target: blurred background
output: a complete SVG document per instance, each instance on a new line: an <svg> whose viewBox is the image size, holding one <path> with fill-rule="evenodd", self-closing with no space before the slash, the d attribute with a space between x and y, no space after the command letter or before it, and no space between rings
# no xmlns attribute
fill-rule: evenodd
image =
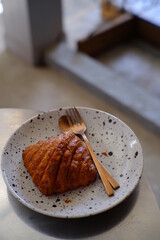
<svg viewBox="0 0 160 240"><path fill-rule="evenodd" d="M144 107L146 102L144 97L142 104L143 106L139 107L137 102L142 100L138 95L144 95L151 100L147 103L150 107L149 111L154 108L156 113L158 107L157 106L160 100L160 52L158 48L160 47L160 1L150 0L145 1L141 0L106 1L108 0L86 0L76 1L70 0L54 1L55 3L49 0L45 2L35 0L33 4L30 0L15 0L11 3L7 0L0 3L0 85L0 107L12 107L33 108L41 110L45 110L57 107L61 105L68 105L72 104L71 96L73 95L75 103L74 104L91 106L88 94L92 96L92 91L86 91L87 86L82 86L82 80L76 89L75 79L71 76L74 69L68 67L66 72L50 69L39 64L41 57L44 53L46 48L51 46L65 41L69 50L73 49L77 52L85 53L85 56L91 56L94 61L107 69L119 83L118 89L114 97L111 93L105 92L109 97L114 98L123 105L124 103L120 97L118 92L121 85L127 86L132 89L133 94L138 88L142 91L132 96L121 93L126 95L126 102L131 102L128 107L132 110L137 105L138 110L134 109L138 114L143 115ZM83 76L83 81L87 82L87 76ZM135 27L135 22L139 20L138 27ZM71 83L71 87L67 89L68 83ZM100 78L96 81L101 85ZM88 72L92 71L88 67ZM71 75L66 74L71 71ZM62 94L62 89L66 90ZM134 29L137 28L139 33ZM78 64L82 71L82 67ZM103 75L102 71L99 75ZM112 79L110 82L114 84ZM82 97L82 92L85 97Z"/></svg>
<svg viewBox="0 0 160 240"><path fill-rule="evenodd" d="M45 0L17 0L11 1L5 0L0 2L0 108L22 108L43 111L68 106L85 106L103 110L117 116L127 123L135 132L140 139L143 148L145 165L144 172L160 205L160 181L159 177L160 165L159 135L160 131L160 11L160 0L119 0L115 1L99 0Z"/></svg>

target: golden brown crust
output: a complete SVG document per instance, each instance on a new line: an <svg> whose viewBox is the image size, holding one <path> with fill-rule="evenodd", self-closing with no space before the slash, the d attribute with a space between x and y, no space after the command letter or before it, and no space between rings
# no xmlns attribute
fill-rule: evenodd
<svg viewBox="0 0 160 240"><path fill-rule="evenodd" d="M54 193L59 193L78 188L80 186L85 186L92 182L96 180L96 172L95 167L89 154L85 144L72 132L70 132L61 134L58 138L51 137L45 141L40 141L33 145L26 148L22 155L24 162L24 164L32 177L33 182L37 185L40 191L45 195L51 195Z"/></svg>
<svg viewBox="0 0 160 240"><path fill-rule="evenodd" d="M66 148L63 156L62 160L57 177L55 185L55 192L63 192L70 189L68 187L67 177L68 173L71 163L74 153L78 145L79 145L81 141L75 134L74 136L69 142L69 143Z"/></svg>
<svg viewBox="0 0 160 240"><path fill-rule="evenodd" d="M41 147L43 145L44 141L38 141L36 144L28 147L24 150L22 155L24 162L24 164L28 170L28 166L30 162L32 159L32 158L37 152Z"/></svg>
<svg viewBox="0 0 160 240"><path fill-rule="evenodd" d="M80 173L81 166L83 159L83 154L86 150L85 144L81 142L77 149L76 150L74 156L73 154L72 162L71 162L67 177L68 187L70 189L75 189L79 186L81 185L80 182L80 177L79 173Z"/></svg>
<svg viewBox="0 0 160 240"><path fill-rule="evenodd" d="M54 139L51 146L50 146L42 159L40 163L37 167L32 176L33 181L38 187L39 185L39 184L42 178L46 168L53 153L58 146L58 141L59 143L58 139Z"/></svg>
<svg viewBox="0 0 160 240"><path fill-rule="evenodd" d="M58 171L62 157L69 140L72 136L72 134L68 133L67 134L63 134L58 138L59 140L59 144L57 148L55 150L48 164L41 181L39 185L39 190L45 195L51 195L55 192L54 187L55 189L55 184L58 172Z"/></svg>
<svg viewBox="0 0 160 240"><path fill-rule="evenodd" d="M40 163L48 149L51 145L54 139L53 137L49 139L47 140L49 141L44 141L44 142L39 149L34 155L31 160L28 164L28 168L27 166L28 172L30 173L31 177L32 175Z"/></svg>

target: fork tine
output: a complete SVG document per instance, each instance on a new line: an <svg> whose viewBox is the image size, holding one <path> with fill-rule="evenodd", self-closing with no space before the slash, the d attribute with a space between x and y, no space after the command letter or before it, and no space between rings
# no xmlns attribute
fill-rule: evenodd
<svg viewBox="0 0 160 240"><path fill-rule="evenodd" d="M66 110L66 114L69 125L72 126L73 124L73 123L72 119L68 110Z"/></svg>
<svg viewBox="0 0 160 240"><path fill-rule="evenodd" d="M84 122L80 114L76 108L75 106L74 109L79 120L77 120L81 123L83 123Z"/></svg>
<svg viewBox="0 0 160 240"><path fill-rule="evenodd" d="M75 124L76 123L73 110L71 107L69 110L71 118L72 118L73 124Z"/></svg>
<svg viewBox="0 0 160 240"><path fill-rule="evenodd" d="M74 108L71 108L68 110L70 114L70 118L71 118L73 124L78 124L79 122L79 120L78 119L75 111Z"/></svg>
<svg viewBox="0 0 160 240"><path fill-rule="evenodd" d="M76 123L79 124L81 123L78 115L75 109L75 108L76 107L72 108L72 110Z"/></svg>
<svg viewBox="0 0 160 240"><path fill-rule="evenodd" d="M72 124L76 124L76 120L74 114L73 108L69 108L71 109L68 109L69 115L72 122Z"/></svg>

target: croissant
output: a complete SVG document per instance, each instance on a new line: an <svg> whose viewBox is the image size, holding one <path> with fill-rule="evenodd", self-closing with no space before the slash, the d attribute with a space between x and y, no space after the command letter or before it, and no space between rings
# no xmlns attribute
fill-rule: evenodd
<svg viewBox="0 0 160 240"><path fill-rule="evenodd" d="M72 132L68 132L62 134L56 138L52 137L49 138L45 141L39 141L35 144L27 147L23 152L22 156L24 164L32 178L33 182L37 185L41 193L47 196L51 195L55 193L62 193L71 190L75 189L81 186L85 186L92 182L96 181L96 170L88 151L84 142Z"/></svg>

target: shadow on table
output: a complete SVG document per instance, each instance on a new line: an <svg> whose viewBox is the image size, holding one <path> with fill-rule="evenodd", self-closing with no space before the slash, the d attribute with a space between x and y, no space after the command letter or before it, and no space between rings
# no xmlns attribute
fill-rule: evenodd
<svg viewBox="0 0 160 240"><path fill-rule="evenodd" d="M119 224L122 220L126 218L132 209L136 202L139 194L139 184L134 191L133 191L129 197L128 197L121 203L115 207L103 213L88 217L76 219L65 219L50 217L37 213L26 207L19 202L13 197L8 190L8 197L12 207L17 215L28 225L38 231L50 236L58 238L68 239L89 237L97 235L107 231Z"/></svg>

